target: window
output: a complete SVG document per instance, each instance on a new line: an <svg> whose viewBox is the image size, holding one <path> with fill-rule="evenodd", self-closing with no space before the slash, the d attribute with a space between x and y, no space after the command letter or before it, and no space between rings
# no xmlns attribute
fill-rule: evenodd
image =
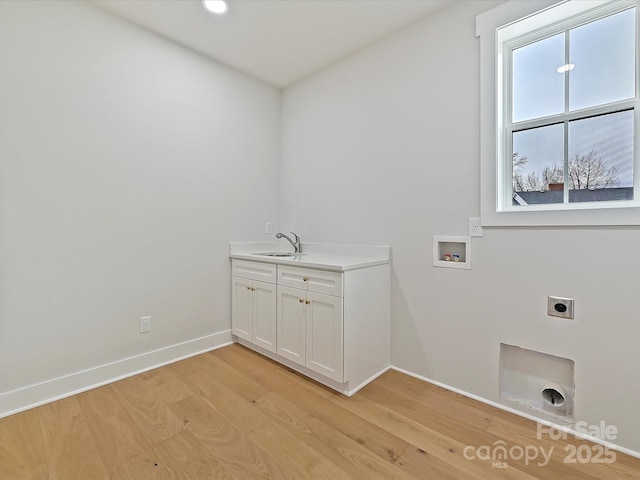
<svg viewBox="0 0 640 480"><path fill-rule="evenodd" d="M482 220L484 225L565 225L640 224L640 164L637 144L640 138L637 35L639 11L638 0L580 1L572 0L540 9L540 4L547 6L551 2L535 2L538 12L526 12L530 2L509 2L478 17L478 32L481 39L482 117Z"/></svg>

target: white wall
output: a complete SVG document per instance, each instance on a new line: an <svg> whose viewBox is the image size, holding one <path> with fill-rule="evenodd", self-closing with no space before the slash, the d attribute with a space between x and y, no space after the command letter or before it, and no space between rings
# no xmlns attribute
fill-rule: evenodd
<svg viewBox="0 0 640 480"><path fill-rule="evenodd" d="M503 342L575 360L576 387L575 418L596 425L601 419L618 427L620 433L616 443L640 452L640 416L636 413L640 389L637 357L640 328L637 312L640 230L636 228L493 228L472 242L473 268L469 271L431 267L432 234L467 235L467 217L480 215L479 43L475 36L475 16L501 2L461 1L286 90L283 96L283 150L281 182L281 224L296 229L306 241L350 243L391 244L393 253L392 282L392 363L396 366L496 402L507 404L498 398L499 344ZM572 322L546 316L546 295L570 296L576 300L576 318Z"/></svg>
<svg viewBox="0 0 640 480"><path fill-rule="evenodd" d="M265 219L278 223L278 186L280 93L274 89L117 18L83 1L0 2L0 366L0 415L18 407L104 377L99 374L47 388L29 386L132 357L140 360L105 372L106 377L196 349L213 346L230 327L230 301L228 241L262 238ZM141 315L152 315L152 333L138 334L138 320ZM147 358L143 354L183 342L194 343Z"/></svg>

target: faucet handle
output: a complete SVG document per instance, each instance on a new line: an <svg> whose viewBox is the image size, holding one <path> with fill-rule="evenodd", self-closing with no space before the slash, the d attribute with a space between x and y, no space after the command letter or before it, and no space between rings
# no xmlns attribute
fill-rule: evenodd
<svg viewBox="0 0 640 480"><path fill-rule="evenodd" d="M301 241L300 243L301 238L295 232L291 232L295 239L293 243L294 243L294 247L295 253L301 253Z"/></svg>

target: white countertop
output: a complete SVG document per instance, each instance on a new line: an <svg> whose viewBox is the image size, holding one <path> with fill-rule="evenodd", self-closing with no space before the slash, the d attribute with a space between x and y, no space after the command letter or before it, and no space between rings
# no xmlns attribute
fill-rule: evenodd
<svg viewBox="0 0 640 480"><path fill-rule="evenodd" d="M286 242L250 242L245 243L230 243L230 258L301 267L305 267L342 272L349 270L390 263L390 246L372 246L302 243L302 253L291 257L279 257L260 255L259 252L292 252L291 247L287 248Z"/></svg>

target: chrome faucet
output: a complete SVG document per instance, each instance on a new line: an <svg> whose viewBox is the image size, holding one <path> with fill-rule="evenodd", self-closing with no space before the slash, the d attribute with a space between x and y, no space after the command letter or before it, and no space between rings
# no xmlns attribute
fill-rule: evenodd
<svg viewBox="0 0 640 480"><path fill-rule="evenodd" d="M293 240L288 236L280 232L276 234L276 238L281 239L279 238L284 238L289 241L294 248L294 253L301 253L301 240L300 238L296 233L292 232L290 233L295 237L295 241Z"/></svg>

